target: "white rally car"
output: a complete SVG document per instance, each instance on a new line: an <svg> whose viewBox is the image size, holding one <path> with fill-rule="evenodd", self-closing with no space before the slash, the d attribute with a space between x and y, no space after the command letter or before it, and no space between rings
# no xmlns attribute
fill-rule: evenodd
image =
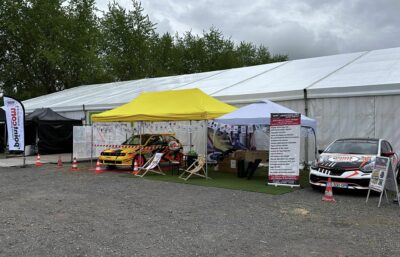
<svg viewBox="0 0 400 257"><path fill-rule="evenodd" d="M388 141L381 139L359 138L351 138L347 139L339 139L330 144L320 155L318 159L314 161L310 168L309 182L315 190L326 186L327 181L330 176L332 183L332 187L336 188L355 189L368 189L369 182L371 177L371 173L375 163L376 156L384 156L390 158L397 173L398 167L398 157L391 145Z"/></svg>

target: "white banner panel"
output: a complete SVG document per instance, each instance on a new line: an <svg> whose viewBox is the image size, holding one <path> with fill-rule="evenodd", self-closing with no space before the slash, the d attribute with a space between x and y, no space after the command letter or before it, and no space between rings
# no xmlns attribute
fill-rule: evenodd
<svg viewBox="0 0 400 257"><path fill-rule="evenodd" d="M130 123L120 122L116 122L112 123L96 123L91 126L74 126L73 133L73 156L78 159L84 159L97 158L104 149L109 148L115 148L120 146L126 139L132 135L133 131Z"/></svg>
<svg viewBox="0 0 400 257"><path fill-rule="evenodd" d="M143 122L144 129L144 133L174 133L176 138L178 139L183 146L183 152L186 153L190 150L195 150L199 154L205 155L206 151L205 147L206 137L206 130L207 124L204 124L204 121L168 121L166 122Z"/></svg>
<svg viewBox="0 0 400 257"><path fill-rule="evenodd" d="M92 127L90 126L74 126L73 129L73 156L77 158L77 160L90 159L91 155L95 156L97 155L93 155L91 147L92 143L91 141L92 135Z"/></svg>
<svg viewBox="0 0 400 257"><path fill-rule="evenodd" d="M138 134L138 129L134 130L129 122L112 122L108 123L93 123L93 157L97 158L104 149L111 148L117 148L133 134Z"/></svg>
<svg viewBox="0 0 400 257"><path fill-rule="evenodd" d="M24 137L24 118L25 112L22 103L15 99L10 97L4 96L4 105L3 109L5 110L7 126L8 136L8 146L9 150L16 151L24 151L25 146Z"/></svg>

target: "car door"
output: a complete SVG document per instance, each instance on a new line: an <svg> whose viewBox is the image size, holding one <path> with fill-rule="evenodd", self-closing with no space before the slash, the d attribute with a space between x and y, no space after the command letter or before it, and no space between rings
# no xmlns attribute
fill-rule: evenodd
<svg viewBox="0 0 400 257"><path fill-rule="evenodd" d="M381 143L380 156L386 156L386 153L390 152L390 148L388 146L387 142L384 140L383 139Z"/></svg>
<svg viewBox="0 0 400 257"><path fill-rule="evenodd" d="M387 148L389 151L390 152L394 153L395 154L391 157L393 161L393 163L395 166L396 167L399 161L399 157L394 150L392 146L388 141L383 141L386 142Z"/></svg>
<svg viewBox="0 0 400 257"><path fill-rule="evenodd" d="M395 154L394 151L391 145L388 141L384 140L383 139L381 146L381 156L385 156L389 157L392 161L392 166L393 164L395 168L396 167L398 162L398 157L396 153ZM389 156L390 153L393 153L393 154Z"/></svg>

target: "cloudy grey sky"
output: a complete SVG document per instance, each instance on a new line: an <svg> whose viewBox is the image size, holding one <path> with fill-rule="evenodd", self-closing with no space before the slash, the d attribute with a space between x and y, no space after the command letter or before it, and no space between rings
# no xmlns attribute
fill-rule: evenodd
<svg viewBox="0 0 400 257"><path fill-rule="evenodd" d="M198 35L213 26L221 30L225 37L229 37L236 42L247 41L267 46L272 53L288 54L290 59L295 59L385 48L400 47L400 0L252 0L248 1L240 0L142 0L142 6L153 22L157 23L157 32L162 33L169 32L173 33L177 32L182 33L190 30ZM96 0L99 9L106 11L108 0ZM123 7L130 9L132 5L130 0L115 0Z"/></svg>

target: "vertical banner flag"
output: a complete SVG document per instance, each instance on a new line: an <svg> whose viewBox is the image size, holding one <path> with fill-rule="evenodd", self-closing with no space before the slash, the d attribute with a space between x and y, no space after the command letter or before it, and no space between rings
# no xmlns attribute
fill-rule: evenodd
<svg viewBox="0 0 400 257"><path fill-rule="evenodd" d="M300 147L300 138L301 114L297 113L271 113L270 132L269 163L268 185L299 186L299 169Z"/></svg>
<svg viewBox="0 0 400 257"><path fill-rule="evenodd" d="M9 150L20 151L24 151L25 146L24 137L24 121L25 111L23 106L21 102L15 99L10 97L4 96L4 105L3 109L5 110L7 127L8 135L8 144Z"/></svg>

